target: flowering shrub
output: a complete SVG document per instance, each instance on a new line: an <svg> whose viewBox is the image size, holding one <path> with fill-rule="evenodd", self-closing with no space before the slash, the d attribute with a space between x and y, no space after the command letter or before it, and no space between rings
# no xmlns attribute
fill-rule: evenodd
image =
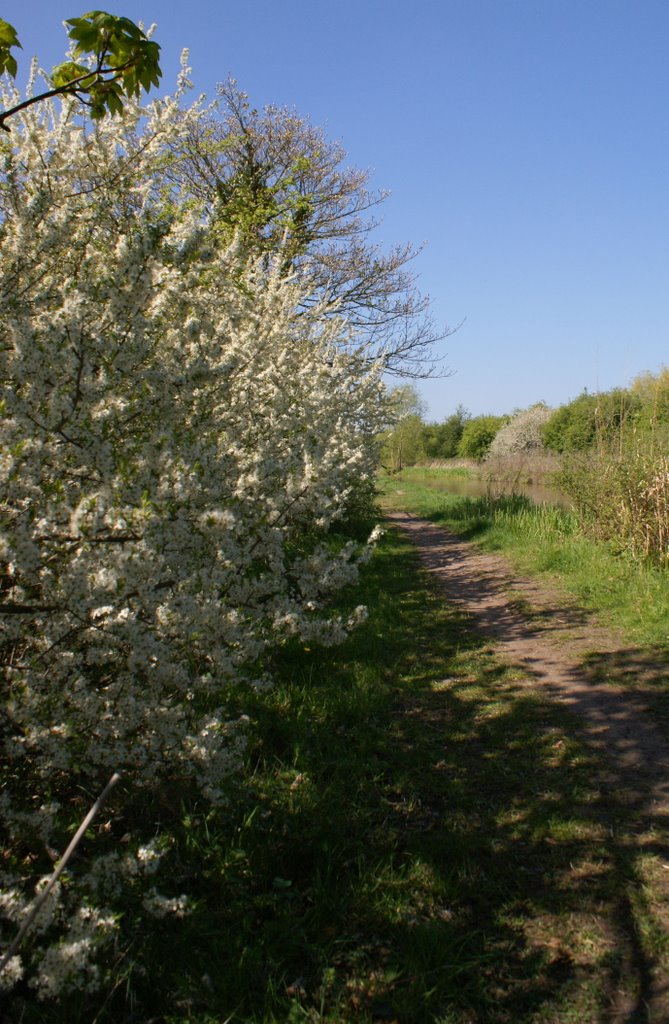
<svg viewBox="0 0 669 1024"><path fill-rule="evenodd" d="M543 450L542 428L552 416L552 411L540 403L515 415L499 429L491 443L487 454L489 458L512 454L535 452Z"/></svg>
<svg viewBox="0 0 669 1024"><path fill-rule="evenodd" d="M16 118L11 136L1 139L0 250L1 411L0 482L0 614L6 695L3 747L6 786L1 799L9 855L0 879L3 945L29 911L35 888L80 808L79 792L97 794L113 769L125 775L122 821L94 839L94 856L49 896L49 909L23 959L14 957L0 979L5 988L24 974L41 998L100 984L96 953L118 928L118 913L187 914L187 896L160 893L160 870L171 854L165 827L176 801L224 801L226 779L239 767L244 747L244 714L230 712L230 693L268 686L267 655L289 637L336 644L363 609L346 622L327 611L329 596L354 579L367 548L331 536L330 529L374 471L373 437L381 427L382 388L378 368L349 353L345 324L301 303L305 285L280 274L281 260L245 263L234 242L221 251L208 233L208 209L165 185L164 168L200 109L181 110L178 96L143 111L129 102L122 118L82 127L69 106L34 106ZM150 822L130 811L143 792L152 796ZM115 828L125 829L133 826L120 853Z"/></svg>

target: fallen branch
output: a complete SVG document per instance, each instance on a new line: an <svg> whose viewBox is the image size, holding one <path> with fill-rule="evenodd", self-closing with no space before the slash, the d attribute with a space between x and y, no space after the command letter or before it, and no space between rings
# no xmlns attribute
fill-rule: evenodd
<svg viewBox="0 0 669 1024"><path fill-rule="evenodd" d="M14 939L0 960L0 974L3 971L18 949L22 940L31 927L41 908L66 866L89 825L102 806L113 787L117 784L121 777L120 773L114 772L104 789L89 811L53 872L46 887L38 897L32 910L21 926Z"/></svg>

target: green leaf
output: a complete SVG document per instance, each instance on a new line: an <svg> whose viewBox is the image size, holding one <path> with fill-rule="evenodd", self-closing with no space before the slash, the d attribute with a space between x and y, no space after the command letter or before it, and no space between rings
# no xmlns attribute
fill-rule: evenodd
<svg viewBox="0 0 669 1024"><path fill-rule="evenodd" d="M15 78L18 70L16 59L11 54L0 51L0 73L6 71L13 78Z"/></svg>
<svg viewBox="0 0 669 1024"><path fill-rule="evenodd" d="M7 72L11 77L15 77L17 72L17 64L15 58L10 52L10 47L17 47L22 48L16 32L12 25L1 19L0 20L0 73Z"/></svg>
<svg viewBox="0 0 669 1024"><path fill-rule="evenodd" d="M76 44L75 55L94 54L103 65L99 69L101 73L109 73L119 68L122 84L122 92L127 96L139 96L142 90L148 92L152 86L158 86L161 73L159 64L160 46L149 39L130 19L115 16L103 11L91 11L79 18L70 19L65 23L70 27L69 36Z"/></svg>
<svg viewBox="0 0 669 1024"><path fill-rule="evenodd" d="M95 121L108 114L122 114L125 98L137 96L158 85L162 74L159 63L160 46L147 38L143 31L128 18L112 15L104 11L93 10L77 18L68 19L66 23L74 57L88 57L86 64L74 59L55 66L50 77L52 88L68 95L89 95L91 115ZM17 63L10 51L13 46L22 47L12 24L0 19L0 74L6 72L14 78L17 72ZM23 107L25 103L0 114L0 127L6 130L5 119ZM46 94L31 98L30 103L45 98Z"/></svg>
<svg viewBox="0 0 669 1024"><path fill-rule="evenodd" d="M53 68L50 78L52 83L55 88L61 88L67 86L72 82L85 76L82 81L78 82L78 87L82 89L90 89L96 79L95 75L90 74L90 69L84 65L73 62L66 62Z"/></svg>
<svg viewBox="0 0 669 1024"><path fill-rule="evenodd" d="M273 881L273 888L280 890L284 890L290 888L292 885L292 881L276 876Z"/></svg>
<svg viewBox="0 0 669 1024"><path fill-rule="evenodd" d="M92 26L80 19L71 19L66 23L72 26L68 34L70 39L77 44L75 52L79 55L86 53L95 51L99 38L97 30Z"/></svg>
<svg viewBox="0 0 669 1024"><path fill-rule="evenodd" d="M22 48L15 29L12 25L1 19L0 20L0 47L5 48L15 46Z"/></svg>
<svg viewBox="0 0 669 1024"><path fill-rule="evenodd" d="M104 117L107 112L113 114L123 114L123 91L118 82L98 80L95 85L90 91L90 97L92 105L91 116L96 120Z"/></svg>

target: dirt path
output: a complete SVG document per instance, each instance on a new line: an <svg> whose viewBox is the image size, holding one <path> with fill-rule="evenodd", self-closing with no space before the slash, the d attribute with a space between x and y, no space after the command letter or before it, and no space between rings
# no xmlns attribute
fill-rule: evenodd
<svg viewBox="0 0 669 1024"><path fill-rule="evenodd" d="M503 556L484 553L440 527L402 512L391 512L387 517L409 534L419 551L423 562L450 600L472 616L478 629L493 640L499 656L526 672L528 680L543 687L578 713L592 742L606 750L616 765L644 776L644 785L650 785L656 811L669 814L669 744L648 716L648 696L642 688L632 691L594 683L583 668L583 660L594 652L612 654L621 647L621 638L594 623L583 611L565 605L565 598L532 579L516 576Z"/></svg>
<svg viewBox="0 0 669 1024"><path fill-rule="evenodd" d="M655 879L653 901L658 918L669 937L669 741L647 711L653 692L644 679L662 680L667 666L645 663L642 656L635 660L620 637L598 625L567 598L537 581L516 575L503 557L483 552L440 527L400 511L387 513L388 519L406 533L416 545L425 566L447 598L473 618L473 626L489 639L496 655L519 670L527 684L565 703L578 715L585 738L607 756L608 769L601 783L613 794L622 793L641 847L651 835L654 851L660 855L666 878ZM607 1021L669 1023L669 964L643 964L642 998L633 1005L620 1005ZM594 660L615 662L624 653L627 657L627 682L633 681L634 689L596 683L586 665Z"/></svg>

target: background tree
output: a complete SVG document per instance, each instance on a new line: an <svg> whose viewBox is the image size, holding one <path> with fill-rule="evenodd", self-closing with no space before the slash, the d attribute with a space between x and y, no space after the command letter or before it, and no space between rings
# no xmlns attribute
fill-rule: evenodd
<svg viewBox="0 0 669 1024"><path fill-rule="evenodd" d="M457 454L457 449L466 423L470 416L469 412L460 404L454 412L441 423L430 423L425 425L423 432L425 454L427 458L436 459L445 459L454 458Z"/></svg>
<svg viewBox="0 0 669 1024"><path fill-rule="evenodd" d="M513 454L525 454L536 453L544 449L543 426L551 419L552 411L543 403L538 403L527 409L516 412L507 423L498 430L488 450L488 457L502 456Z"/></svg>
<svg viewBox="0 0 669 1024"><path fill-rule="evenodd" d="M584 393L555 411L542 429L546 447L559 453L583 451L597 447L619 446L625 442L624 430L632 425L641 405L638 395L623 389L615 389L609 392L591 395Z"/></svg>
<svg viewBox="0 0 669 1024"><path fill-rule="evenodd" d="M383 467L392 472L401 471L404 467L415 464L425 455L423 436L424 430L423 416L425 405L412 385L407 384L396 387L388 394L388 414L393 426L381 436L381 460Z"/></svg>
<svg viewBox="0 0 669 1024"><path fill-rule="evenodd" d="M257 255L281 252L285 272L294 271L311 284L306 306L319 304L324 296L336 300L338 315L345 315L356 333L356 347L369 359L381 358L387 371L405 376L424 376L437 371L435 345L451 332L436 330L429 313L429 299L418 292L410 263L418 252L411 244L401 244L384 251L372 238L378 222L373 214L388 194L369 189L369 172L345 166L343 148L293 110L272 106L257 111L232 79L219 86L218 99L173 146L173 159L165 178L207 204L214 233L222 240L239 233L246 253Z"/></svg>
<svg viewBox="0 0 669 1024"><path fill-rule="evenodd" d="M486 456L498 430L508 422L508 416L481 415L468 420L465 424L457 450L458 456L482 461Z"/></svg>

